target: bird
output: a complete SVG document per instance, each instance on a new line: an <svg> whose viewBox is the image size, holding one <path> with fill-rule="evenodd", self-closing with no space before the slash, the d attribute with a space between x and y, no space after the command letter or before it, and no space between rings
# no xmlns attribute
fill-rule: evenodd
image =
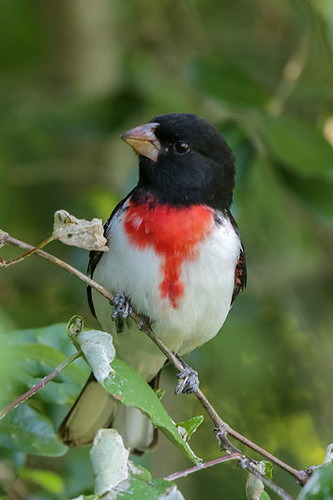
<svg viewBox="0 0 333 500"><path fill-rule="evenodd" d="M188 353L212 339L220 330L237 295L247 286L246 257L239 230L230 210L235 182L235 161L233 153L218 129L206 120L190 113L170 113L157 116L146 123L124 133L121 137L138 155L139 173L137 185L115 208L103 227L109 248L109 252L91 251L88 270L92 278L114 294L112 304L94 290L88 287L88 300L92 312L97 318L103 330L112 334L117 356L130 365L155 389L166 358L150 338L140 331L130 314L132 310L148 319L155 333L174 354L181 356ZM157 433L148 418L137 409L122 405L106 392L91 375L71 410L60 426L58 434L69 447L90 444L99 428L113 427L121 434L125 445L133 453L139 455L156 447ZM195 371L185 364L176 392L191 393L198 388L199 381Z"/></svg>

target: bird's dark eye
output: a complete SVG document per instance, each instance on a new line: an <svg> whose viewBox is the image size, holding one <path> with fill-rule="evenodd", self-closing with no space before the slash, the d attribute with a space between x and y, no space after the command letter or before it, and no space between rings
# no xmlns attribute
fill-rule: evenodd
<svg viewBox="0 0 333 500"><path fill-rule="evenodd" d="M180 142L176 142L173 146L174 149L177 154L182 155L187 154L190 150L190 145L182 141L178 141Z"/></svg>

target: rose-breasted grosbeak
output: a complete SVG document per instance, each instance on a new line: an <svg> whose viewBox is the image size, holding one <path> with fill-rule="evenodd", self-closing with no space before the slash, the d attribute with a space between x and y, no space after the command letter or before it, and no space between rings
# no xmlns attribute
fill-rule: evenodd
<svg viewBox="0 0 333 500"><path fill-rule="evenodd" d="M229 210L232 200L235 172L233 154L217 129L206 121L191 114L176 113L157 116L148 123L124 133L122 137L139 155L139 180L137 186L118 204L105 225L105 233L110 249L107 253L91 252L88 271L94 279L115 294L114 312L106 299L93 290L88 290L89 304L104 330L112 333L118 357L132 365L153 387L166 358L151 340L137 329L135 322L128 316L132 307L136 312L149 318L155 333L175 354L183 355L203 344L216 335L223 324L236 296L246 285L246 267L244 251L237 226ZM138 409L121 406L91 376L75 404L58 431L68 445L78 445L90 443L100 427L114 427L122 434L125 445L133 451L142 452L153 446L155 433L149 420ZM191 376L183 386L183 392L191 392L197 383L192 371L188 368L183 376Z"/></svg>

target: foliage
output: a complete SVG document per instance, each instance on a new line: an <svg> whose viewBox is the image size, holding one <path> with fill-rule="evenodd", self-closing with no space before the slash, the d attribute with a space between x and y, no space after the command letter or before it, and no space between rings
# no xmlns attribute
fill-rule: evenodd
<svg viewBox="0 0 333 500"><path fill-rule="evenodd" d="M333 463L331 463L326 465L315 470L312 476L299 495L297 500L322 500L327 499L332 497L333 493Z"/></svg>

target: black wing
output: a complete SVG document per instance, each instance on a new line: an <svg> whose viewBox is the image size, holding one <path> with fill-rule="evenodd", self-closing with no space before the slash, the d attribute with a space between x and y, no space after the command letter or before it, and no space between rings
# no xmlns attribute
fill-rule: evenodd
<svg viewBox="0 0 333 500"><path fill-rule="evenodd" d="M101 257L104 252L102 251L90 251L89 255L89 259L87 271L91 278L93 277L93 274L96 267ZM93 304L92 295L92 290L90 286L87 286L87 294L88 304L91 312L94 317L96 317L95 309ZM109 218L104 225L104 236L106 236L107 227L110 220Z"/></svg>
<svg viewBox="0 0 333 500"><path fill-rule="evenodd" d="M89 256L89 260L87 270L88 275L92 278L96 267L100 259L104 252L102 251L90 251ZM116 213L121 208L124 203L133 193L131 192L115 207L110 216L104 224L104 237L108 238L107 237L107 231L110 224L111 220ZM87 288L87 294L88 302L90 310L94 317L96 317L95 311L92 298L92 290L89 285ZM108 246L110 246L111 241L108 241Z"/></svg>
<svg viewBox="0 0 333 500"><path fill-rule="evenodd" d="M237 261L235 269L235 275L234 288L232 297L231 304L232 305L238 294L246 288L247 282L247 275L246 262L245 251L242 245L241 249L238 261Z"/></svg>
<svg viewBox="0 0 333 500"><path fill-rule="evenodd" d="M247 276L246 257L244 247L241 241L241 247L239 257L235 269L235 273L234 288L232 297L231 304L232 305L236 298L238 294L246 288L247 282ZM239 230L237 224L235 220L230 212L228 212L228 216L234 229L241 240L241 238Z"/></svg>

